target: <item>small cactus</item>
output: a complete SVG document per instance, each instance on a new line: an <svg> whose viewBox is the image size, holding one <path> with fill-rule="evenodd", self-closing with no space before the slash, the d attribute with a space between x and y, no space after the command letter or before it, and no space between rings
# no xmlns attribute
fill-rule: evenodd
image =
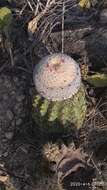
<svg viewBox="0 0 107 190"><path fill-rule="evenodd" d="M12 21L12 13L10 9L6 7L2 7L1 9L0 7L0 31L7 33L7 32L9 29L9 27Z"/></svg>
<svg viewBox="0 0 107 190"><path fill-rule="evenodd" d="M48 126L48 130L54 131L65 129L71 128L71 123L79 129L82 125L85 118L86 110L86 102L84 89L83 85L81 81L81 77L79 65L70 57L64 54L54 54L52 55L46 56L46 57L42 59L38 65L36 65L34 72L34 81L36 88L37 92L35 92L33 100L33 116L37 124L38 124L44 128Z"/></svg>
<svg viewBox="0 0 107 190"><path fill-rule="evenodd" d="M56 163L60 160L60 158L62 155L58 144L56 143L51 143L53 142L49 143L48 143L44 145L43 150L43 156L49 161L47 162L53 163L51 162Z"/></svg>

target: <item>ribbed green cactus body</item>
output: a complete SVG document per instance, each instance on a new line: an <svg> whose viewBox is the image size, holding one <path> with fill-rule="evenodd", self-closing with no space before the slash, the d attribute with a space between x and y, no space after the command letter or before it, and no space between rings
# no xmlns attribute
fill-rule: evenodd
<svg viewBox="0 0 107 190"><path fill-rule="evenodd" d="M40 95L34 95L33 102L33 117L36 123L43 129L47 129L48 131L55 132L59 131L59 132L65 129L66 130L71 129L72 125L70 124L74 124L75 127L80 128L81 128L82 125L85 118L86 112L86 102L84 88L85 87L81 86L77 93L71 98L61 101L51 101L41 97Z"/></svg>

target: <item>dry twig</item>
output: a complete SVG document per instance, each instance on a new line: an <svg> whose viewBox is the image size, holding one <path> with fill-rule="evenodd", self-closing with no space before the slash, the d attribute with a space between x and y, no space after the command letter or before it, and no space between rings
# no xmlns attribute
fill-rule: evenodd
<svg viewBox="0 0 107 190"><path fill-rule="evenodd" d="M69 0L46 0L45 3L41 0L37 0L36 9L35 7L34 15L35 15L33 19L28 23L28 31L31 38L34 33L41 30L42 32L41 36L43 37L44 35L46 36L50 34L54 26L55 27L59 22L60 20L60 23L62 18L63 12L63 4L64 6L65 12L69 11L72 7L76 5L76 1L74 0L73 1Z"/></svg>

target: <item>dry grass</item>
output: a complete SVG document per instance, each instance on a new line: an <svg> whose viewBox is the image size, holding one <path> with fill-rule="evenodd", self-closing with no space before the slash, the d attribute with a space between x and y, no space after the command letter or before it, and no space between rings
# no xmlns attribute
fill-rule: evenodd
<svg viewBox="0 0 107 190"><path fill-rule="evenodd" d="M101 128L106 127L107 127L107 117L106 119L107 111L107 102L102 101L102 97L98 102L94 102L94 104L89 105L89 107L86 120L84 125L87 126L85 125L90 125L94 127L94 128L97 127Z"/></svg>
<svg viewBox="0 0 107 190"><path fill-rule="evenodd" d="M33 19L29 22L28 27L29 35L31 35L37 32L41 31L41 39L46 40L49 36L51 32L55 26L61 23L62 18L63 14L64 14L74 7L75 5L76 7L76 1L66 0L48 0L44 1L40 0L37 0L37 3L35 4L35 8L32 8L32 4L30 0L27 0L29 5L31 9L34 13L34 15ZM64 4L64 8L63 6Z"/></svg>

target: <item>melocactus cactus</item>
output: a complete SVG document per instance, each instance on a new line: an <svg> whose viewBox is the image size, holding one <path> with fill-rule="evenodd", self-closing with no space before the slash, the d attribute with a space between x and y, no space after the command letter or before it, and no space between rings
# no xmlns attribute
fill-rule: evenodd
<svg viewBox="0 0 107 190"><path fill-rule="evenodd" d="M63 125L65 129L67 126L71 126L71 123L75 125L79 129L82 125L85 117L86 111L86 104L84 88L81 81L81 77L79 65L74 61L71 57L64 54L55 54L44 57L40 62L40 63L35 66L34 73L34 81L36 88L37 91L34 96L33 103L33 110L35 121L39 124L45 127L46 126L51 126L50 128L47 128L52 130L52 125L53 126L53 130L60 129L58 128L63 128L62 125Z"/></svg>

